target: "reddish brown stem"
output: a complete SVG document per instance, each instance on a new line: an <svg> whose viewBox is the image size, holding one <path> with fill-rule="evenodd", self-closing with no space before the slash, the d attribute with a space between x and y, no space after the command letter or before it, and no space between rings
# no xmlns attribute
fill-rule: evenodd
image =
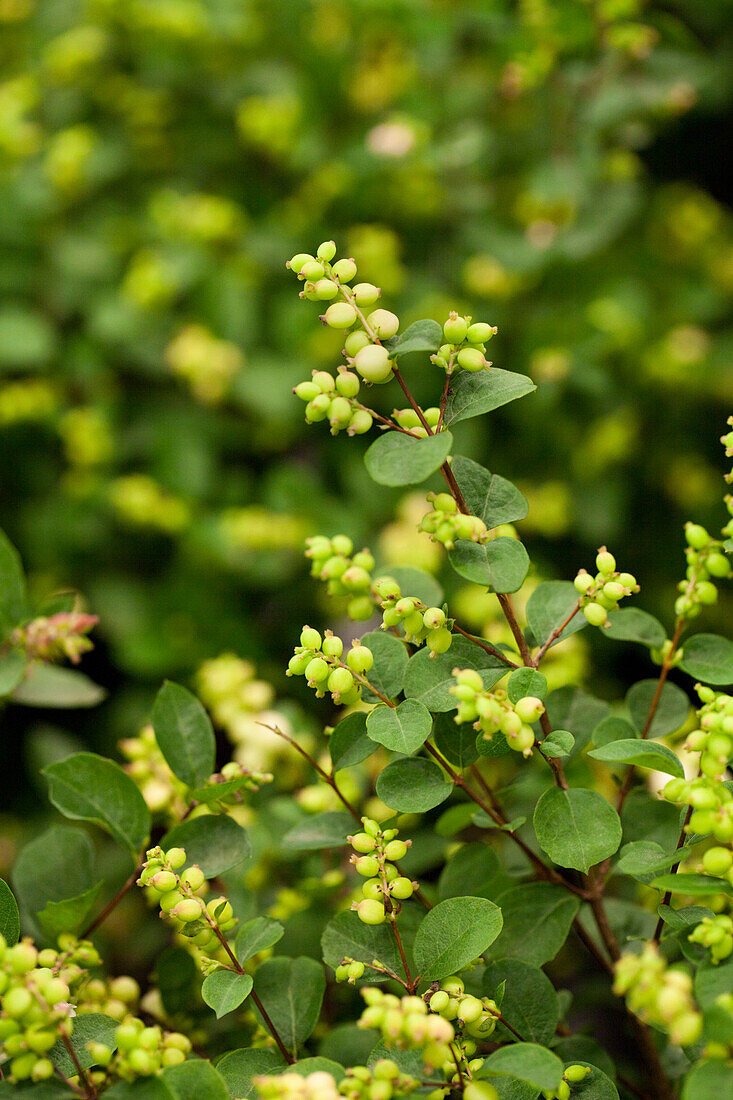
<svg viewBox="0 0 733 1100"><path fill-rule="evenodd" d="M519 667L516 663L512 661L504 654L489 643L478 637L469 633L463 629L454 622L452 630L461 635L474 644L480 647L510 668L515 669Z"/></svg>
<svg viewBox="0 0 733 1100"><path fill-rule="evenodd" d="M76 1070L86 1096L90 1100L96 1100L98 1094L96 1088L93 1083L87 1076L86 1072L80 1063L76 1052L71 1042L68 1034L63 1024L59 1028L59 1033L63 1043Z"/></svg>
<svg viewBox="0 0 733 1100"><path fill-rule="evenodd" d="M107 918L129 891L136 882L143 868L144 864L141 860L138 864L130 876L100 912L81 934L80 938L87 939Z"/></svg>
<svg viewBox="0 0 733 1100"><path fill-rule="evenodd" d="M580 609L580 599L577 604L563 622L557 627L552 632L546 641L540 648L534 659L534 666L537 667L547 651L561 634L564 629L573 619Z"/></svg>

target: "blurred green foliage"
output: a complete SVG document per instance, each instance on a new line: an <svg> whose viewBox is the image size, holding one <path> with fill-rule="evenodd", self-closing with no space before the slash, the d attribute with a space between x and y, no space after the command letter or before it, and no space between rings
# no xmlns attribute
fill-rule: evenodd
<svg viewBox="0 0 733 1100"><path fill-rule="evenodd" d="M456 307L500 326L491 348L496 365L532 375L540 388L532 401L503 412L490 439L462 427L461 448L519 482L530 498L530 518L520 529L549 576L575 568L599 542L608 542L655 600L675 584L683 518L707 522L719 500L719 437L732 395L733 220L725 206L695 184L683 147L661 182L645 168L645 149L687 115L704 123L727 110L732 92L733 10L727 0L475 0L0 0L0 523L20 550L38 592L77 586L101 621L102 679L125 688L106 720L116 734L129 733L137 695L141 716L161 675L187 676L200 662L229 648L278 669L314 598L300 550L307 533L344 531L363 542L393 518L399 495L374 492L361 465L362 445L306 427L290 387L339 353L339 335L325 329L313 338L311 319L293 298L283 259L334 235L367 280L378 267L386 306L397 308L404 323ZM418 398L434 393L433 376L414 383ZM669 562L651 549L669 543Z"/></svg>

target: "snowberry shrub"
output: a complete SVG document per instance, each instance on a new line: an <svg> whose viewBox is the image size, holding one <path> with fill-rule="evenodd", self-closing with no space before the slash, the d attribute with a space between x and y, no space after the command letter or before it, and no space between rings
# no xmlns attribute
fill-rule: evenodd
<svg viewBox="0 0 733 1100"><path fill-rule="evenodd" d="M387 572L345 535L311 537L306 551L315 577L365 631L304 626L287 668L335 708L325 741L272 712L269 690L233 656L210 662L199 678L202 694L221 728L235 728L242 706L260 732L217 770L217 741L207 711L189 690L167 682L154 701L151 727L122 744L127 766L84 751L45 767L50 801L65 817L102 827L130 861L130 876L111 898L109 873L93 874L89 834L77 827L55 826L21 852L12 879L24 919L8 886L0 891L0 1095L156 1100L260 1097L264 1100L387 1100L412 1094L481 1100L721 1099L733 1093L733 792L726 778L733 742L733 642L689 629L731 572L732 518L718 539L693 522L685 530L687 565L669 630L631 602L640 586L605 547L570 580L540 581L518 612L530 560L512 525L527 513L523 495L506 479L455 453L453 429L534 390L528 378L493 367L485 355L495 327L452 312L443 325L424 319L400 332L399 317L379 305L379 288L357 280L357 266L329 242L288 262L307 301L323 303L322 323L344 333L344 360L335 373L319 370L296 387L307 419L356 436L378 430L364 457L376 485L401 488L436 478L420 528L444 547L455 574L494 594L512 639L495 643L461 626L435 578L412 566ZM16 702L59 655L78 658L93 620L46 618L29 612L16 555L3 542L2 683ZM548 663L563 664L567 638L588 626L643 649L660 670L632 685L623 702L607 703L579 686L548 687ZM132 977L105 972L96 938L119 901L137 885L164 923L172 940L143 990ZM436 372L435 406L418 406L407 381L412 370ZM388 416L369 405L371 388L391 383L403 404ZM264 766L278 737L290 754L272 773ZM314 770L318 783L304 789L298 760ZM722 439L733 456L733 431ZM694 714L683 676L696 696Z"/></svg>

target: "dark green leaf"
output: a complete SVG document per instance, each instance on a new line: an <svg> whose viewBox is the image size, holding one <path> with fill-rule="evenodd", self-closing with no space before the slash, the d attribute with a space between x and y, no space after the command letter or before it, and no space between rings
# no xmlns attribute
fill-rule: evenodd
<svg viewBox="0 0 733 1100"><path fill-rule="evenodd" d="M506 688L508 697L512 703L517 703L522 697L533 696L544 700L547 690L547 680L543 674L533 669L527 668L519 668L512 672L509 677Z"/></svg>
<svg viewBox="0 0 733 1100"><path fill-rule="evenodd" d="M527 517L528 505L524 496L517 487L507 480L490 472L475 462L458 454L451 462L451 469L455 477L470 513L482 519L489 529L508 523L513 523Z"/></svg>
<svg viewBox="0 0 733 1100"><path fill-rule="evenodd" d="M517 957L532 965L541 966L553 959L565 941L579 908L579 901L560 887L545 883L530 883L515 887L503 893L496 899L502 910L504 926L490 953L492 959L500 959L504 957Z"/></svg>
<svg viewBox="0 0 733 1100"><path fill-rule="evenodd" d="M0 530L0 641L4 640L13 629L20 624L26 612L26 590L24 574L19 554L2 530Z"/></svg>
<svg viewBox="0 0 733 1100"><path fill-rule="evenodd" d="M476 732L469 723L456 724L452 713L439 713L436 717L433 729L433 739L436 747L449 762L460 769L466 768L477 759L479 754L476 748Z"/></svg>
<svg viewBox="0 0 733 1100"><path fill-rule="evenodd" d="M12 875L14 890L21 906L31 914L37 913L45 908L49 901L61 901L79 896L97 884L97 879L93 872L93 848L91 840L87 834L79 829L67 826L54 826L23 847L15 862Z"/></svg>
<svg viewBox="0 0 733 1100"><path fill-rule="evenodd" d="M27 665L27 656L23 648L14 648L0 655L0 697L4 697L14 691L22 681Z"/></svg>
<svg viewBox="0 0 733 1100"><path fill-rule="evenodd" d="M568 790L553 787L545 791L536 805L533 821L538 843L556 864L587 873L590 868L615 852L621 843L622 831L620 819L614 808L597 792L580 788L572 788Z"/></svg>
<svg viewBox="0 0 733 1100"><path fill-rule="evenodd" d="M153 708L152 721L158 745L170 768L179 779L188 786L194 788L202 786L214 771L216 747L214 731L206 711L194 695L181 686L167 681L157 694Z"/></svg>
<svg viewBox="0 0 733 1100"><path fill-rule="evenodd" d="M368 680L378 690L389 699L394 699L402 689L408 662L408 653L405 644L392 634L380 630L365 634L362 638L362 643L370 649L374 657L374 663L368 674ZM379 698L365 689L362 697L369 702L377 702Z"/></svg>
<svg viewBox="0 0 733 1100"><path fill-rule="evenodd" d="M225 1054L216 1064L216 1068L223 1079L231 1095L239 1100L247 1100L257 1094L252 1078L261 1075L273 1075L286 1069L286 1064L280 1053L275 1050L252 1048L254 1049L238 1049Z"/></svg>
<svg viewBox="0 0 733 1100"><path fill-rule="evenodd" d="M452 448L453 440L451 432L443 431L435 435L420 439L398 432L389 432L376 439L367 450L364 459L368 473L378 484L393 487L398 487L422 483L445 462Z"/></svg>
<svg viewBox="0 0 733 1100"><path fill-rule="evenodd" d="M451 424L492 411L535 390L535 386L528 377L493 367L492 368L474 373L461 371L452 376L445 414L445 424Z"/></svg>
<svg viewBox="0 0 733 1100"><path fill-rule="evenodd" d="M724 1061L706 1061L697 1062L686 1078L682 1088L681 1100L723 1100L724 1097L733 1095L733 1065Z"/></svg>
<svg viewBox="0 0 733 1100"><path fill-rule="evenodd" d="M502 929L502 914L500 908L490 900L480 897L464 896L441 901L424 916L416 934L413 949L416 967L425 981L438 980L462 969L479 957L496 939Z"/></svg>
<svg viewBox="0 0 733 1100"><path fill-rule="evenodd" d="M18 907L15 897L10 888L4 880L0 878L0 934L8 946L13 946L19 941L20 927Z"/></svg>
<svg viewBox="0 0 733 1100"><path fill-rule="evenodd" d="M555 1090L560 1083L565 1068L558 1057L546 1048L533 1043L514 1043L496 1051L487 1058L481 1072L481 1076L487 1075L506 1076L514 1077L538 1089Z"/></svg>
<svg viewBox="0 0 733 1100"><path fill-rule="evenodd" d="M697 634L685 641L680 667L692 677L704 683L719 686L733 685L733 641L726 638L710 634Z"/></svg>
<svg viewBox="0 0 733 1100"><path fill-rule="evenodd" d="M250 846L245 830L230 817L206 814L186 820L169 831L160 843L164 850L174 847L183 847L187 854L187 865L198 864L207 878L214 878L241 862L250 855Z"/></svg>
<svg viewBox="0 0 733 1100"><path fill-rule="evenodd" d="M393 810L401 812L424 812L438 805L449 797L453 789L452 783L448 781L439 767L431 760L413 757L393 761L382 771L377 780L376 787L377 796Z"/></svg>
<svg viewBox="0 0 733 1100"><path fill-rule="evenodd" d="M314 1056L300 1059L290 1067L289 1072L300 1074L304 1077L316 1072L325 1072L330 1074L335 1079L337 1083L343 1079L345 1075L345 1070L343 1066L336 1062L328 1058L320 1056Z"/></svg>
<svg viewBox="0 0 733 1100"><path fill-rule="evenodd" d="M162 1078L173 1094L176 1100L231 1100L224 1080L210 1062L197 1058L193 1058L163 1070Z"/></svg>
<svg viewBox="0 0 733 1100"><path fill-rule="evenodd" d="M474 842L461 847L450 859L445 866L439 879L438 892L441 900L464 896L470 893L474 896L494 899L511 885L511 881L504 871L496 853L489 845L479 842Z"/></svg>
<svg viewBox="0 0 733 1100"><path fill-rule="evenodd" d="M690 708L689 698L679 687L667 681L664 685L656 711L647 735L651 739L663 737L678 730L686 721ZM629 690L626 696L626 702L629 709L632 721L639 731L643 732L658 685L656 678L636 682Z"/></svg>
<svg viewBox="0 0 733 1100"><path fill-rule="evenodd" d="M368 964L376 959L386 968L397 974L402 973L401 961L394 937L386 923L376 926L364 924L354 911L346 911L337 915L329 921L323 933L321 945L325 963L334 969L347 957ZM384 977L378 973L367 968L364 979L371 983L383 981Z"/></svg>
<svg viewBox="0 0 733 1100"><path fill-rule="evenodd" d="M441 606L444 596L442 587L436 579L430 574L421 569L411 566L394 566L376 575L380 577L390 577L396 581L400 587L403 596L415 597L420 600L427 606Z"/></svg>
<svg viewBox="0 0 733 1100"><path fill-rule="evenodd" d="M175 1100L174 1094L162 1078L156 1077L138 1078L133 1082L119 1081L104 1092L105 1100Z"/></svg>
<svg viewBox="0 0 733 1100"><path fill-rule="evenodd" d="M575 740L572 734L564 730L553 730L552 734L542 742L540 742L538 747L545 757L549 759L554 758L563 758L569 756L574 747Z"/></svg>
<svg viewBox="0 0 733 1100"><path fill-rule="evenodd" d="M476 738L476 750L480 756L493 757L497 757L509 754L512 750L510 749L505 737L499 730L490 736L480 732Z"/></svg>
<svg viewBox="0 0 733 1100"><path fill-rule="evenodd" d="M266 916L260 916L245 923L239 928L235 942L235 954L241 966L251 957L273 946L281 939L284 933L284 928L278 921Z"/></svg>
<svg viewBox="0 0 733 1100"><path fill-rule="evenodd" d="M49 782L49 799L63 815L71 819L90 821L100 826L128 851L136 862L141 849L147 842L151 826L151 816L140 790L123 769L113 761L93 753L82 752L73 754L43 769L43 774Z"/></svg>
<svg viewBox="0 0 733 1100"><path fill-rule="evenodd" d="M220 968L207 975L202 984L201 994L205 1003L214 1010L218 1019L239 1007L249 995L253 987L253 980L250 974L240 974L230 969Z"/></svg>
<svg viewBox="0 0 733 1100"><path fill-rule="evenodd" d="M456 709L458 702L448 689L456 683L452 674L456 667L463 669L470 668L478 670L481 674L485 689L490 689L506 674L507 666L480 647L466 639L454 636L450 649L432 659L427 648L422 648L409 659L404 676L404 692L407 697L417 699L432 713L442 713Z"/></svg>
<svg viewBox="0 0 733 1100"><path fill-rule="evenodd" d="M594 729L611 712L608 704L579 689L568 686L560 688L550 693L544 701L552 728L562 729L571 732L575 738L575 745L571 756L576 757L590 740Z"/></svg>
<svg viewBox="0 0 733 1100"><path fill-rule="evenodd" d="M560 1016L557 994L550 981L541 969L529 965L522 960L509 958L489 964L484 971L483 984L484 994L491 997L502 982L506 982L506 991L501 1003L501 1015L525 1040L544 1045L548 1044L554 1036ZM509 1032L502 1033L509 1039Z"/></svg>
<svg viewBox="0 0 733 1100"><path fill-rule="evenodd" d="M567 1064L574 1064L579 1062L593 1065L611 1078L615 1073L614 1064L607 1052L593 1039L587 1036L575 1035L558 1040L553 1047L554 1052Z"/></svg>
<svg viewBox="0 0 733 1100"><path fill-rule="evenodd" d="M713 1005L721 995L729 993L733 987L733 959L721 965L699 968L695 976L695 996L701 1007L705 1009Z"/></svg>
<svg viewBox="0 0 733 1100"><path fill-rule="evenodd" d="M435 353L444 341L442 326L433 319L423 319L414 322L402 333L383 341L384 346L388 349L392 358L397 359L414 352Z"/></svg>
<svg viewBox="0 0 733 1100"><path fill-rule="evenodd" d="M296 1054L298 1048L311 1034L317 1022L325 989L325 978L322 966L311 958L303 957L293 959L276 957L266 961L257 970L255 977L255 991L287 1048Z"/></svg>
<svg viewBox="0 0 733 1100"><path fill-rule="evenodd" d="M376 745L368 735L366 731L366 715L362 712L354 712L343 719L334 729L329 740L329 749L334 771L357 765L376 751Z"/></svg>
<svg viewBox="0 0 733 1100"><path fill-rule="evenodd" d="M157 984L166 1012L172 1015L188 1009L194 996L194 982L198 988L198 970L190 952L183 947L171 947L165 949L158 957L156 965Z"/></svg>
<svg viewBox="0 0 733 1100"><path fill-rule="evenodd" d="M565 581L547 581L539 584L529 597L526 610L527 621L536 644L542 645L548 640L555 630L559 629L577 606L579 595L573 584ZM554 641L553 645L587 626L587 621L583 615L578 612L562 630Z"/></svg>
<svg viewBox="0 0 733 1100"><path fill-rule="evenodd" d="M638 841L628 843L621 849L616 868L619 872L636 877L641 877L653 874L670 866L684 856L685 852L678 849L668 853L657 843L653 841Z"/></svg>
<svg viewBox="0 0 733 1100"><path fill-rule="evenodd" d="M283 848L303 851L337 847L345 845L347 835L355 829L355 821L350 814L338 811L327 811L322 813L306 818L287 832L282 841Z"/></svg>
<svg viewBox="0 0 733 1100"><path fill-rule="evenodd" d="M449 559L453 568L461 577L499 593L509 593L517 591L525 580L529 566L529 558L523 544L516 539L508 537L499 537L486 543L479 543L468 540L458 540L453 549L449 551Z"/></svg>
<svg viewBox="0 0 733 1100"><path fill-rule="evenodd" d="M700 874L691 873L675 874L670 873L654 879L651 885L662 891L691 896L704 896L719 893L724 893L733 896L733 885L729 884L726 880Z"/></svg>
<svg viewBox="0 0 733 1100"><path fill-rule="evenodd" d="M565 1069L569 1065L585 1065L590 1069L590 1073L581 1081L573 1084L572 1089L573 1100L619 1100L619 1093L614 1083L602 1069L587 1061L573 1059L565 1062Z"/></svg>
<svg viewBox="0 0 733 1100"><path fill-rule="evenodd" d="M631 607L618 609L609 613L607 620L607 625L604 631L605 636L616 640L638 642L651 648L659 648L663 645L666 638L666 633L661 623L653 616L638 608Z"/></svg>
<svg viewBox="0 0 733 1100"><path fill-rule="evenodd" d="M421 747L431 734L432 726L431 714L423 704L413 698L405 700L395 708L384 705L376 707L368 716L366 726L369 737L386 748L409 756Z"/></svg>
<svg viewBox="0 0 733 1100"><path fill-rule="evenodd" d="M640 739L615 740L603 747L589 751L588 756L609 763L628 764L661 772L673 776L684 778L684 769L677 755L665 745Z"/></svg>
<svg viewBox="0 0 733 1100"><path fill-rule="evenodd" d="M86 1047L89 1042L100 1042L114 1050L117 1046L115 1034L119 1021L101 1013L84 1013L75 1016L70 1042L75 1052L78 1061L83 1069L91 1068L96 1062ZM77 1072L71 1057L63 1041L59 1038L49 1052L48 1056L58 1070L67 1078L74 1076Z"/></svg>
<svg viewBox="0 0 733 1100"><path fill-rule="evenodd" d="M11 697L14 702L23 705L42 708L85 708L95 706L106 697L106 691L94 683L82 673L72 669L48 665L41 662L34 662L25 678L14 691Z"/></svg>
<svg viewBox="0 0 733 1100"><path fill-rule="evenodd" d="M592 741L597 748L603 748L615 741L634 739L639 737L639 732L626 719L612 715L600 721L593 731Z"/></svg>
<svg viewBox="0 0 733 1100"><path fill-rule="evenodd" d="M60 934L66 932L78 932L84 924L93 906L102 885L101 881L94 884L87 890L75 897L58 901L49 901L46 906L35 915L36 919L46 936L55 941Z"/></svg>

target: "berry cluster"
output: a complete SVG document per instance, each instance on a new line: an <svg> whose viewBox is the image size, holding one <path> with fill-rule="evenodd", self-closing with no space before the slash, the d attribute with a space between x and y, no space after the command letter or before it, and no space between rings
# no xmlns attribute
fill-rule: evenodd
<svg viewBox="0 0 733 1100"><path fill-rule="evenodd" d="M209 969L211 957L217 950L223 936L234 928L236 922L230 902L225 897L217 897L205 902L201 896L207 889L204 873L196 863L185 868L187 857L184 848L172 848L165 852L159 847L149 849L137 884L148 887L160 906L160 916L172 919L181 933L206 956L203 961L204 968Z"/></svg>
<svg viewBox="0 0 733 1100"><path fill-rule="evenodd" d="M582 613L591 625L601 627L606 626L608 613L616 609L622 598L641 591L633 574L616 572L616 559L604 546L599 549L596 559L597 574L594 576L582 568L578 573L573 583L581 598L580 602Z"/></svg>
<svg viewBox="0 0 733 1100"><path fill-rule="evenodd" d="M462 1035L469 1035L472 1039L487 1040L493 1033L500 1014L497 1004L490 998L479 998L465 993L464 981L456 974L442 980L439 988L435 989L428 1002L430 1009L449 1021L455 1021Z"/></svg>
<svg viewBox="0 0 733 1100"><path fill-rule="evenodd" d="M453 676L456 682L448 689L459 701L455 720L457 724L472 722L476 730L481 732L489 742L498 731L504 736L509 747L529 757L536 739L530 724L539 719L545 710L544 703L535 696L525 696L513 704L503 689L485 690L479 672L471 669L453 669Z"/></svg>
<svg viewBox="0 0 733 1100"><path fill-rule="evenodd" d="M451 1047L456 1034L451 1023L437 1014L429 1012L428 1007L423 999L417 996L406 996L401 998L372 987L365 987L361 992L367 1006L358 1021L358 1027L379 1031L386 1046L401 1049L421 1050L425 1067L440 1069L448 1063L455 1070Z"/></svg>
<svg viewBox="0 0 733 1100"><path fill-rule="evenodd" d="M373 925L385 922L387 914L395 915L399 911L402 901L409 899L418 885L400 873L395 863L404 858L412 842L397 839L398 829L382 829L375 820L363 817L363 831L348 837L354 851L351 860L357 872L367 880L362 885L362 899L354 902L352 906L363 923ZM352 978L351 972L345 978Z"/></svg>
<svg viewBox="0 0 733 1100"><path fill-rule="evenodd" d="M688 735L685 746L689 751L700 752L700 770L703 776L716 780L722 780L727 767L733 756L733 696L698 684L697 690L703 705L698 714L699 726Z"/></svg>
<svg viewBox="0 0 733 1100"><path fill-rule="evenodd" d="M354 554L352 541L346 535L338 535L331 539L321 535L306 539L306 555L311 561L311 575L326 582L329 595L349 597L347 612L350 618L356 621L364 621L370 618L374 610L374 601L371 594L372 582L372 572L375 567L374 557L367 548Z"/></svg>
<svg viewBox="0 0 733 1100"><path fill-rule="evenodd" d="M463 539L482 543L488 540L488 531L483 521L478 517L461 513L454 498L448 493L430 493L427 498L434 507L424 515L419 526L420 530L430 535L433 540L442 544L449 550L453 548L456 540Z"/></svg>
<svg viewBox="0 0 733 1100"><path fill-rule="evenodd" d="M699 1037L702 1029L702 1017L696 1008L692 995L692 978L686 971L676 967L668 967L667 962L652 943L646 943L641 954L624 953L616 964L613 990L616 994L625 996L630 1010L643 1020L667 1031L674 1043L684 1046L694 1043Z"/></svg>
<svg viewBox="0 0 733 1100"><path fill-rule="evenodd" d="M116 1050L100 1042L89 1042L88 1049L97 1065L104 1067L108 1074L113 1074L129 1082L139 1077L153 1076L163 1069L183 1062L192 1048L191 1041L183 1034L176 1032L164 1032L158 1025L146 1026L142 1019L133 1017L119 1025L115 1031ZM105 1078L105 1074L94 1074L91 1079L100 1078L96 1083L101 1083Z"/></svg>
<svg viewBox="0 0 733 1100"><path fill-rule="evenodd" d="M340 660L344 650L343 641L329 630L325 631L323 638L315 628L305 626L301 633L300 642L288 664L287 675L304 675L310 687L316 688L316 697L322 697L329 691L335 704L345 706L352 706L360 700L362 684L366 683L364 675L373 665L373 655L367 647L354 640L346 656L345 664Z"/></svg>
<svg viewBox="0 0 733 1100"><path fill-rule="evenodd" d="M79 612L60 612L49 617L38 617L13 632L10 640L13 645L19 645L24 648L29 660L54 661L68 659L76 665L83 654L93 648L93 642L86 636L98 622L97 616Z"/></svg>
<svg viewBox="0 0 733 1100"><path fill-rule="evenodd" d="M393 410L392 418L402 429L419 438L426 438L429 433L417 411L411 407L403 410ZM437 407L430 407L422 411L422 416L425 422L433 432L438 428L441 422L441 410Z"/></svg>
<svg viewBox="0 0 733 1100"><path fill-rule="evenodd" d="M140 732L137 737L124 739L119 742L119 750L128 762L125 766L125 770L135 782L151 812L163 815L171 821L179 820L186 808L186 785L176 777L169 767L158 745L152 725L146 725Z"/></svg>
<svg viewBox="0 0 733 1100"><path fill-rule="evenodd" d="M262 1100L340 1100L340 1092L332 1075L324 1071L316 1071L305 1076L295 1072L286 1072L276 1076L260 1075L254 1077L253 1082Z"/></svg>
<svg viewBox="0 0 733 1100"><path fill-rule="evenodd" d="M232 379L244 365L244 358L239 348L231 342L217 338L202 324L188 324L178 332L166 349L165 360L171 371L187 383L196 399L206 404L215 404L221 401L227 393Z"/></svg>
<svg viewBox="0 0 733 1100"><path fill-rule="evenodd" d="M497 333L497 328L483 322L472 323L471 317L462 317L452 311L443 326L443 334L447 343L442 344L436 354L431 357L431 361L449 374L458 369L462 369L473 373L490 368L492 364L485 357L485 344Z"/></svg>
<svg viewBox="0 0 733 1100"><path fill-rule="evenodd" d="M364 434L370 430L373 424L373 416L357 399L361 384L359 376L342 365L335 378L329 371L313 370L310 381L303 381L296 386L293 391L300 399L306 402L305 417L308 424L329 420L332 435L335 435L345 429L350 436Z"/></svg>
<svg viewBox="0 0 733 1100"><path fill-rule="evenodd" d="M721 914L710 917L704 917L689 936L689 941L709 948L711 962L716 965L733 954L733 920L728 914Z"/></svg>
<svg viewBox="0 0 733 1100"><path fill-rule="evenodd" d="M41 959L31 940L26 938L10 948L0 933L0 1051L9 1061L6 1070L12 1082L28 1080L37 1081L49 1079L54 1073L54 1065L47 1056L59 1036L61 1027L70 1035L73 1027L70 981L83 972L73 963L68 974L65 967L56 972L51 957L57 960L57 952L49 952L49 957ZM86 963L100 961L82 952L81 957Z"/></svg>
<svg viewBox="0 0 733 1100"><path fill-rule="evenodd" d="M541 1096L546 1100L569 1100L571 1093L571 1085L582 1082L591 1072L589 1067L576 1064L567 1067L563 1074L563 1079L556 1090L543 1090Z"/></svg>
<svg viewBox="0 0 733 1100"><path fill-rule="evenodd" d="M110 979L99 977L91 978L82 982L76 996L76 1006L77 1014L100 1012L120 1022L125 1021L131 1017L140 999L140 988L137 982L131 977L123 975ZM65 937L60 937L60 941Z"/></svg>
<svg viewBox="0 0 733 1100"><path fill-rule="evenodd" d="M719 596L713 579L724 579L730 576L733 571L729 560L724 551L722 542L712 538L704 527L698 524L688 523L684 526L687 545L685 552L687 562L686 579L679 582L680 595L675 602L675 614L687 620L696 617L704 607L714 604Z"/></svg>
<svg viewBox="0 0 733 1100"><path fill-rule="evenodd" d="M421 1086L421 1082L408 1074L401 1072L395 1062L389 1059L380 1059L371 1067L358 1066L348 1069L345 1077L339 1085L339 1093L349 1100L390 1100L394 1097L409 1095Z"/></svg>
<svg viewBox="0 0 733 1100"><path fill-rule="evenodd" d="M392 577L382 577L374 584L374 592L382 607L383 629L392 629L398 626L402 626L407 641L414 644L425 642L432 656L445 652L451 647L452 635L445 611L439 607L428 607L415 597L403 597L398 583Z"/></svg>

